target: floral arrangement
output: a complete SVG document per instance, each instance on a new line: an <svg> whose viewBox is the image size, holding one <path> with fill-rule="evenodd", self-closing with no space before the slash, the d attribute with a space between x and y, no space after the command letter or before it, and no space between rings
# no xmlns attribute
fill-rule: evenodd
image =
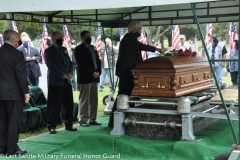
<svg viewBox="0 0 240 160"><path fill-rule="evenodd" d="M165 55L168 56L196 56L197 54L196 50L195 52L194 50L191 55L191 52L188 50L183 51L182 49L178 50L173 49L172 51L166 53Z"/></svg>

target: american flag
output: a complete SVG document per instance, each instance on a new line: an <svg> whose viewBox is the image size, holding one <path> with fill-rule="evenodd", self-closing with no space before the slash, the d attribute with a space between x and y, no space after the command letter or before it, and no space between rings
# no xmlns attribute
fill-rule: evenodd
<svg viewBox="0 0 240 160"><path fill-rule="evenodd" d="M120 28L120 41L121 41L124 35L124 28Z"/></svg>
<svg viewBox="0 0 240 160"><path fill-rule="evenodd" d="M69 45L71 41L70 38L68 30L66 25L63 25L63 30L64 42L64 46L67 50L69 54L70 49L69 51Z"/></svg>
<svg viewBox="0 0 240 160"><path fill-rule="evenodd" d="M206 35L205 40L206 46L210 44L212 35L212 23L207 23L206 26Z"/></svg>
<svg viewBox="0 0 240 160"><path fill-rule="evenodd" d="M145 32L144 27L142 27L142 32L140 38L140 40L139 41L144 44L147 44L147 40ZM143 61L144 60L146 60L146 51L141 51Z"/></svg>
<svg viewBox="0 0 240 160"><path fill-rule="evenodd" d="M235 47L235 42L234 41L237 36L237 32L236 23L234 22L230 22L230 27L228 36L229 34L230 38L230 50L234 49L236 46Z"/></svg>
<svg viewBox="0 0 240 160"><path fill-rule="evenodd" d="M180 37L180 33L179 26L177 25L173 25L172 28L172 49L177 49L177 48L179 44Z"/></svg>
<svg viewBox="0 0 240 160"><path fill-rule="evenodd" d="M17 33L18 31L18 29L15 21L12 21L12 30L16 31Z"/></svg>
<svg viewBox="0 0 240 160"><path fill-rule="evenodd" d="M97 51L100 56L101 46L101 29L99 26L97 30L97 34L96 47Z"/></svg>
<svg viewBox="0 0 240 160"><path fill-rule="evenodd" d="M48 33L47 28L45 22L43 25L42 40L42 42L40 48L40 52L42 56L42 62L40 63L44 64L45 63L44 58L44 52L46 48L47 44L48 37Z"/></svg>

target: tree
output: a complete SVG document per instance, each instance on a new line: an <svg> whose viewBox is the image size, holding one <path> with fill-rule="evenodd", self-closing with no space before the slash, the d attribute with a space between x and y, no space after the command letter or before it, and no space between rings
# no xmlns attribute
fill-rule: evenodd
<svg viewBox="0 0 240 160"><path fill-rule="evenodd" d="M7 26L7 21L0 21L0 34L1 34L6 30Z"/></svg>
<svg viewBox="0 0 240 160"><path fill-rule="evenodd" d="M166 34L171 30L171 26L153 26L149 27L145 27L145 30L148 36L147 37L148 44L151 44L151 39L154 38L158 41L159 39L161 44L162 44L162 48L164 48L164 38L163 38L165 34Z"/></svg>

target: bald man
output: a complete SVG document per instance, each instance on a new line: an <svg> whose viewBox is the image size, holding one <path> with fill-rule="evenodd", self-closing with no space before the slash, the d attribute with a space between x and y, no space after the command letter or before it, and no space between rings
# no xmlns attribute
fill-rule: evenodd
<svg viewBox="0 0 240 160"><path fill-rule="evenodd" d="M50 134L56 134L56 130L55 130L60 118L60 113L62 116L62 122L65 123L65 130L72 131L77 131L77 128L73 128L73 95L71 83L72 73L72 63L69 56L68 52L66 48L62 47L63 43L63 37L61 33L55 30L51 35L52 42L53 44L45 50L44 54L44 58L48 69L48 75L47 73L48 81L48 91L47 114L47 126L49 130Z"/></svg>

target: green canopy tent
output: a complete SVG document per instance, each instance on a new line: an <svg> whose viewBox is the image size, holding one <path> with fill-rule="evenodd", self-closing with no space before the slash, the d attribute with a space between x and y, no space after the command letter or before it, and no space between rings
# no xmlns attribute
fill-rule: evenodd
<svg viewBox="0 0 240 160"><path fill-rule="evenodd" d="M127 1L105 0L100 0L96 1L92 0L85 1L81 0L72 0L68 1L58 0L57 2L48 0L36 1L27 0L23 2L14 0L12 1L7 1L1 4L0 9L0 19L5 20L9 20L44 23L44 18L46 23L59 23L58 19L64 19L65 24L92 26L97 25L97 22L101 22L101 27L117 28L122 27L126 27L131 20L138 20L145 26L183 24L197 24L200 34L201 32L199 25L201 23L209 23L230 22L239 21L239 0L223 0L225 1L217 0L213 1L207 0L178 0L167 1L157 0L139 1L135 0ZM232 126L220 89L218 85L217 85L224 108L230 124ZM239 141L240 135L237 137L234 131L233 126L231 128L236 145L236 148L239 148ZM17 15L24 15L25 18L23 18ZM201 33L201 40L203 41L203 37ZM211 69L213 69L211 63L210 63ZM224 154L221 158L224 156L230 156ZM205 51L207 47L204 45ZM208 56L209 62L211 61ZM237 151L235 155L238 155ZM215 73L214 78L216 79Z"/></svg>

